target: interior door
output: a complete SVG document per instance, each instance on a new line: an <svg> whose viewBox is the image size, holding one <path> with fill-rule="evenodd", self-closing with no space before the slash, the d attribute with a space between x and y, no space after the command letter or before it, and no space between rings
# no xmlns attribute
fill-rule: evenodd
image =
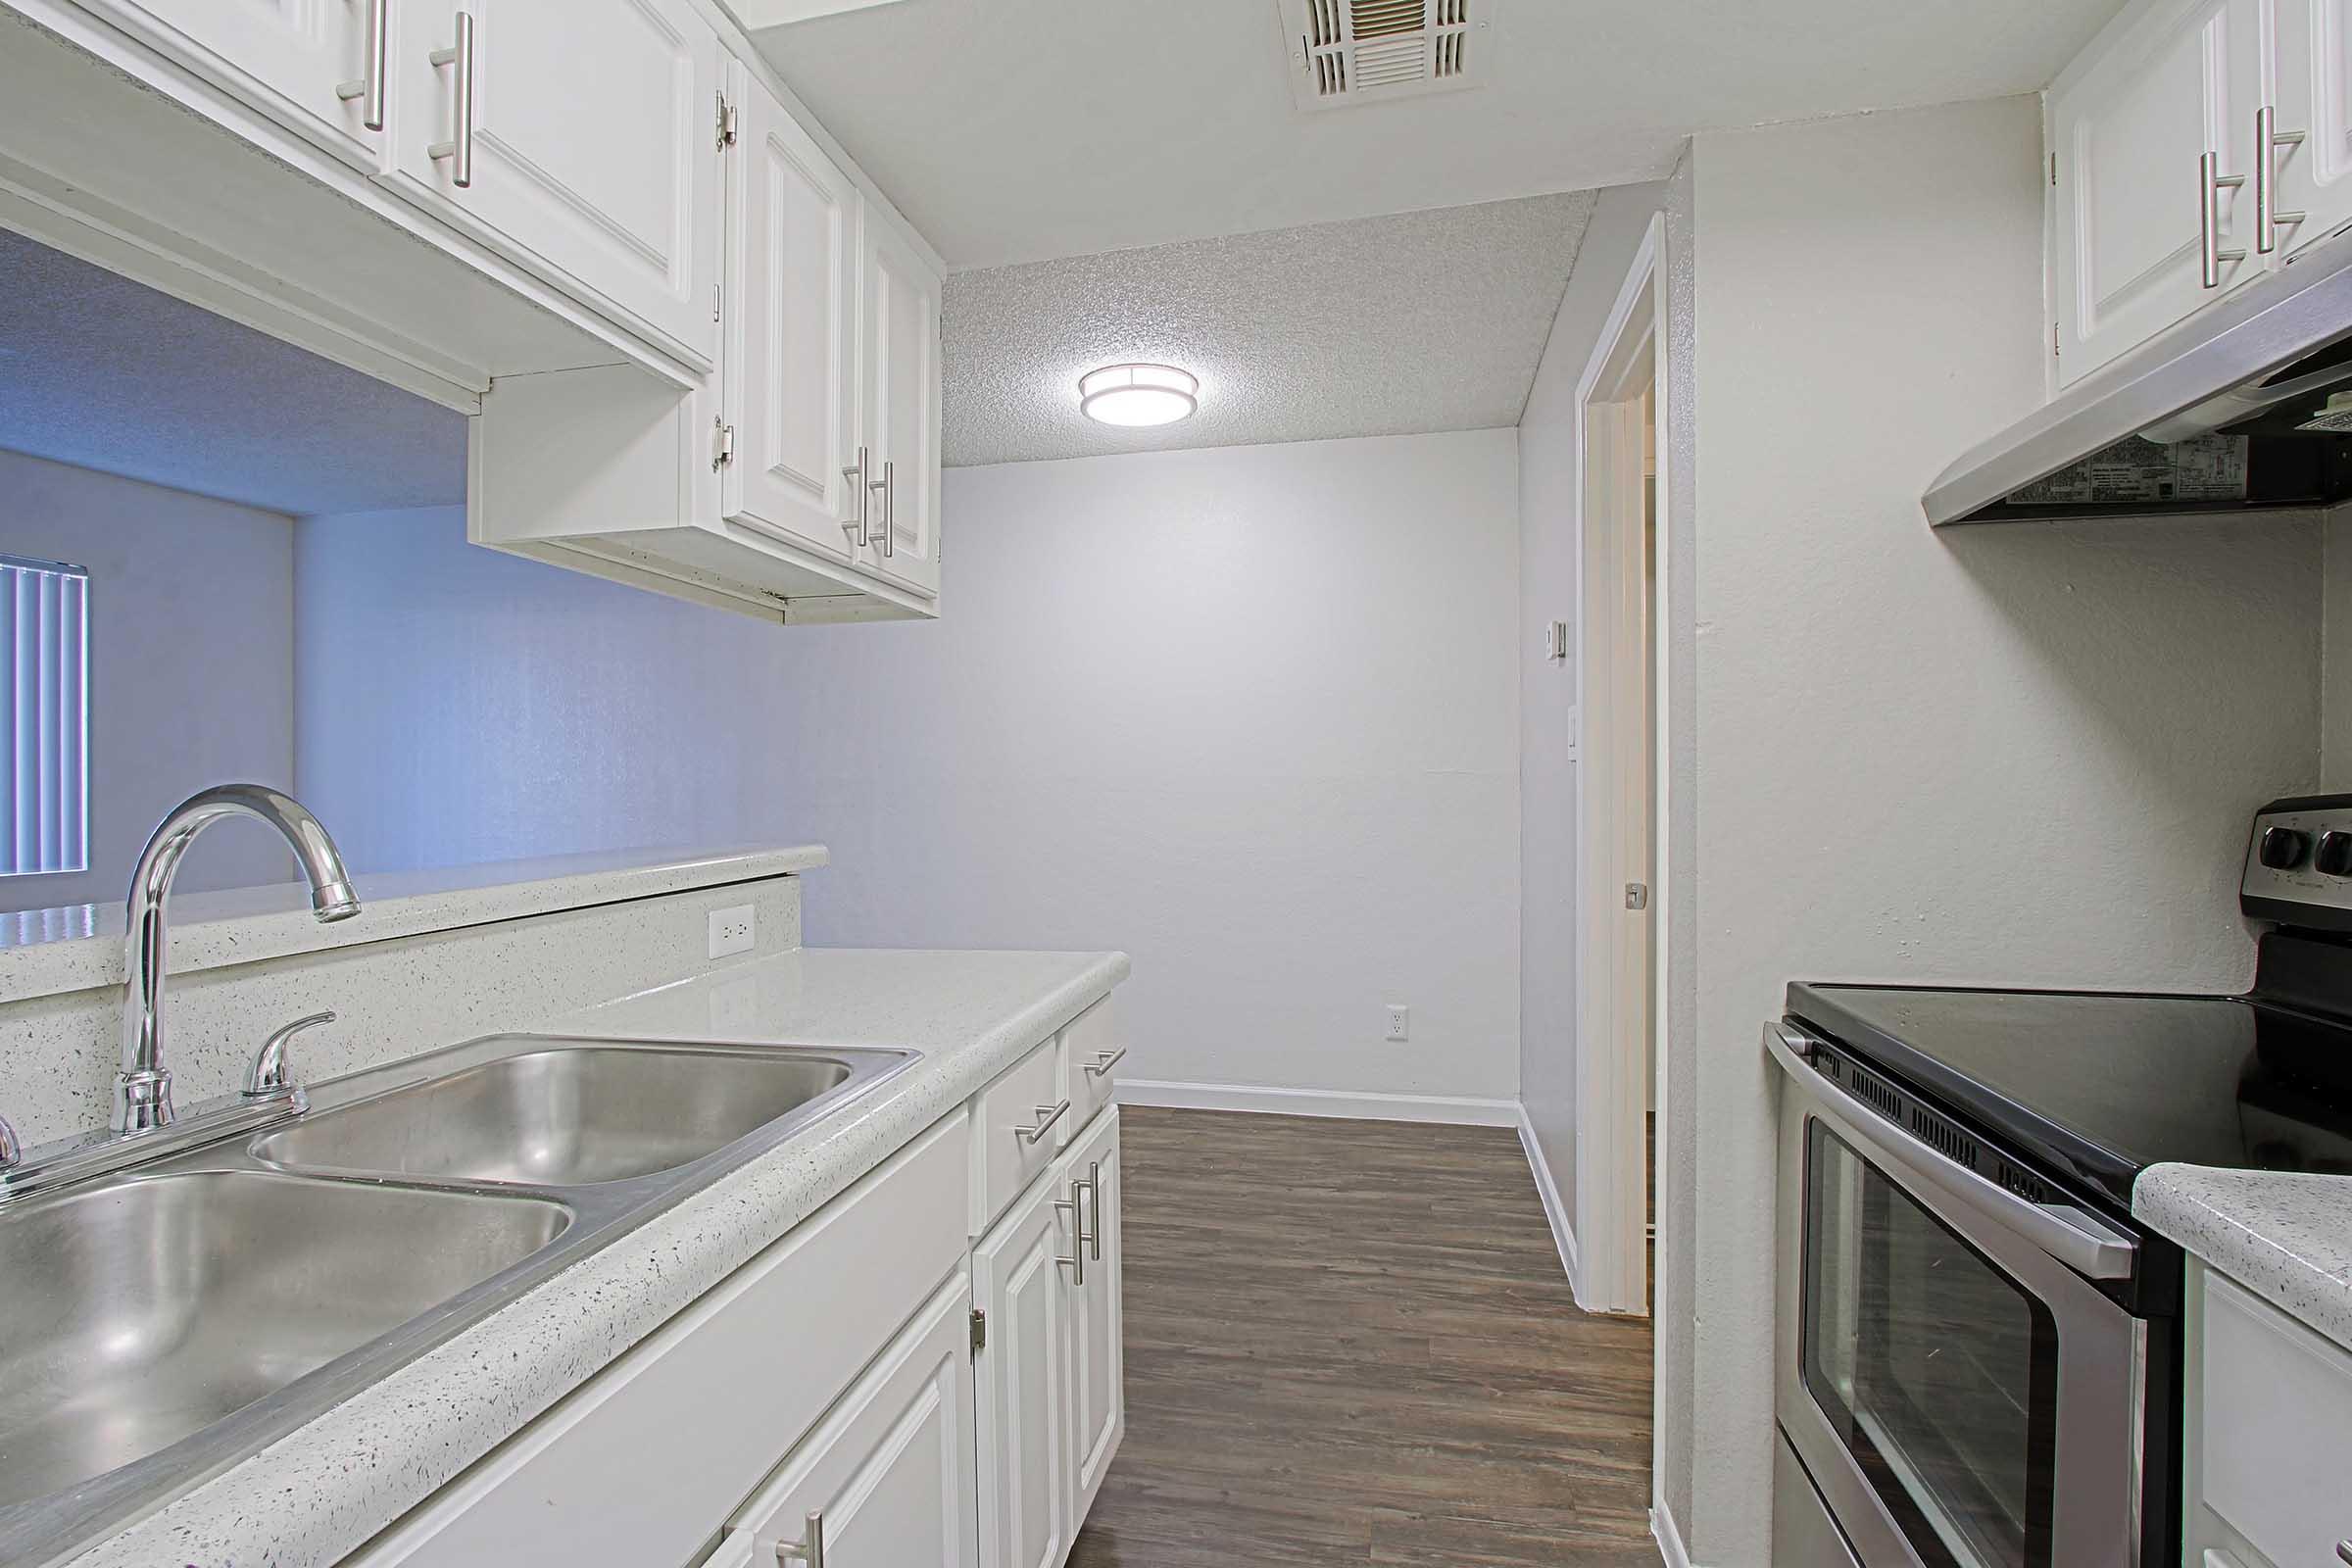
<svg viewBox="0 0 2352 1568"><path fill-rule="evenodd" d="M887 222L868 220L864 242L862 362L865 380L864 432L877 467L873 531L880 537L859 558L872 570L921 594L936 595L940 582L938 548L940 398L940 291L937 277Z"/></svg>
<svg viewBox="0 0 2352 1568"><path fill-rule="evenodd" d="M815 1560L777 1555L778 1547L808 1549L814 1531L825 1568L974 1568L977 1549L973 1493L973 1414L969 1352L969 1280L959 1273L796 1450L735 1521L736 1533L749 1534L757 1562Z"/></svg>
<svg viewBox="0 0 2352 1568"><path fill-rule="evenodd" d="M721 179L717 120L723 52L715 32L687 0L403 0L398 19L393 119L394 185L444 213L515 261L700 367L714 364L718 338ZM471 16L471 65L460 57L459 14ZM459 89L470 75L470 113Z"/></svg>
<svg viewBox="0 0 2352 1568"><path fill-rule="evenodd" d="M2276 132L2303 139L2272 146L2279 210L2304 214L2302 220L2279 230L2280 255L2352 225L2352 0L2267 0L2276 5Z"/></svg>
<svg viewBox="0 0 2352 1568"><path fill-rule="evenodd" d="M370 173L381 168L383 134L368 126L368 75L371 30L388 20L389 0L85 0L85 4L214 82ZM346 100L337 90L346 83L357 90Z"/></svg>
<svg viewBox="0 0 2352 1568"><path fill-rule="evenodd" d="M1082 1245L1087 1249L1084 1280L1070 1288L1073 1522L1082 1522L1090 1510L1123 1436L1125 1423L1121 1307L1122 1273L1120 1123L1115 1105L1102 1113L1081 1141L1063 1156L1069 1186L1080 1183Z"/></svg>
<svg viewBox="0 0 2352 1568"><path fill-rule="evenodd" d="M857 466L856 379L858 192L757 78L733 67L741 118L729 174L728 351L724 357L725 404L737 431L735 461L726 467L724 509L728 517L840 561L851 559L865 531L856 521L866 499Z"/></svg>
<svg viewBox="0 0 2352 1568"><path fill-rule="evenodd" d="M2059 381L2068 383L2152 336L2263 269L2252 242L2253 193L2248 185L2217 187L2210 205L2216 250L2246 255L2219 262L2215 283L2207 285L2200 208L2200 160L2215 153L2218 178L2244 178L2250 170L2255 112L2262 99L2261 0L2200 0L2181 12L2158 16L2073 81L2062 81L2049 98L2050 146L2056 157L2056 220L2052 226L2052 292L2058 318Z"/></svg>
<svg viewBox="0 0 2352 1568"><path fill-rule="evenodd" d="M978 1439L980 1559L983 1568L1058 1568L1067 1549L1072 1512L1069 1494L1068 1297L1061 1276L1073 1256L1075 1237L1069 1214L1054 1204L1064 1195L1059 1182L1042 1177L973 1251L973 1297L986 1315L986 1343L974 1359Z"/></svg>

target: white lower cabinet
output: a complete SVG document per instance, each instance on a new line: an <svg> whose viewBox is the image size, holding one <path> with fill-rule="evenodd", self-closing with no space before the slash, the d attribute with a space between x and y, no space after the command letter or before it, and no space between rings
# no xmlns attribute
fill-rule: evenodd
<svg viewBox="0 0 2352 1568"><path fill-rule="evenodd" d="M971 1568L977 1561L972 1377L970 1371L969 1278L960 1271L737 1517L713 1562L774 1564L797 1561L831 1568Z"/></svg>
<svg viewBox="0 0 2352 1568"><path fill-rule="evenodd" d="M1083 1281L1071 1281L1069 1315L1073 1518L1082 1522L1089 1512L1125 1432L1122 1332L1121 1161L1117 1112L1103 1113L1064 1156L1070 1185L1077 1186L1084 1204L1077 1214L1087 1263Z"/></svg>
<svg viewBox="0 0 2352 1568"><path fill-rule="evenodd" d="M2192 1260L2188 1285L2185 1450L2186 1511L2184 1568L2311 1568L2352 1561L2352 1503L2344 1485L2346 1457L2352 1454L2352 1354L2228 1278Z"/></svg>

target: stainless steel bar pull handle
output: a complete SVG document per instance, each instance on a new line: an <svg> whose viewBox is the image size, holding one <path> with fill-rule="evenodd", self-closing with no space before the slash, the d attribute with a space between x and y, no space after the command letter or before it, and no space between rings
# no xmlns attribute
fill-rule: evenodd
<svg viewBox="0 0 2352 1568"><path fill-rule="evenodd" d="M1102 1206L1101 1166L1099 1161L1091 1161L1085 1185L1093 1211L1093 1230L1081 1233L1088 1246L1091 1258L1098 1263L1101 1259L1102 1223Z"/></svg>
<svg viewBox="0 0 2352 1568"><path fill-rule="evenodd" d="M339 83L335 91L341 101L362 100L362 122L366 129L379 132L384 129L388 56L388 0L368 0L363 75L359 78Z"/></svg>
<svg viewBox="0 0 2352 1568"><path fill-rule="evenodd" d="M2267 255L2277 250L2278 226L2292 226L2301 223L2307 216L2301 211L2285 212L2277 210L2277 151L2302 144L2307 137L2302 131L2280 132L2276 129L2276 109L2267 105L2256 112L2254 196L2256 215L2256 252Z"/></svg>
<svg viewBox="0 0 2352 1568"><path fill-rule="evenodd" d="M861 444L857 450L856 464L842 467L843 479L850 484L856 503L855 516L843 524L844 530L852 535L852 548L862 548L870 542L868 522L869 487L864 478L869 466L869 449Z"/></svg>
<svg viewBox="0 0 2352 1568"><path fill-rule="evenodd" d="M2346 1564L2352 1564L2352 1539L2338 1542L2335 1547L2335 1552L2340 1561Z"/></svg>
<svg viewBox="0 0 2352 1568"><path fill-rule="evenodd" d="M1089 1076L1098 1076L1110 1072L1127 1053L1127 1048L1120 1047L1115 1050L1099 1053L1094 1062L1083 1064L1083 1071Z"/></svg>
<svg viewBox="0 0 2352 1568"><path fill-rule="evenodd" d="M870 488L883 496L882 519L878 533L869 541L877 546L881 554L887 558L895 555L895 460L886 460L882 466L881 477L872 481Z"/></svg>
<svg viewBox="0 0 2352 1568"><path fill-rule="evenodd" d="M2219 171L2219 153L2210 151L2201 155L2199 169L2201 280L2204 289L2220 287L2222 264L2244 261L2247 252L2241 248L2224 250L2219 247L2219 219L2217 210L2220 190L2236 188L2246 183L2243 175L2220 175Z"/></svg>
<svg viewBox="0 0 2352 1568"><path fill-rule="evenodd" d="M455 15L456 41L453 46L432 51L428 58L435 68L454 65L454 139L431 144L426 151L433 161L450 161L452 184L461 189L471 187L473 176L475 21L471 13L462 11Z"/></svg>
<svg viewBox="0 0 2352 1568"><path fill-rule="evenodd" d="M1090 1184L1084 1179L1073 1179L1070 1185L1071 1195L1069 1199L1055 1200L1054 1206L1057 1211L1069 1213L1072 1219L1072 1254L1067 1258L1056 1256L1057 1263L1072 1270L1072 1285L1083 1286L1085 1282L1085 1266L1088 1255L1088 1244L1083 1197ZM1099 1248L1094 1255L1099 1259Z"/></svg>
<svg viewBox="0 0 2352 1568"><path fill-rule="evenodd" d="M775 1556L780 1568L797 1562L805 1568L824 1568L825 1556L823 1516L821 1510L811 1510L806 1515L804 1540L799 1543L777 1543Z"/></svg>
<svg viewBox="0 0 2352 1568"><path fill-rule="evenodd" d="M1023 1142L1033 1144L1042 1139L1070 1108L1072 1102L1065 1099L1053 1106L1041 1105L1036 1107L1037 1121L1034 1126L1015 1126L1012 1130L1015 1136Z"/></svg>

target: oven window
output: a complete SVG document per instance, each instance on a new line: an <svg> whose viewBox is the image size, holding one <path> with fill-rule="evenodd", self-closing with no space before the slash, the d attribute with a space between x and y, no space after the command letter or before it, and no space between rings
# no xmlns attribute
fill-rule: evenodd
<svg viewBox="0 0 2352 1568"><path fill-rule="evenodd" d="M1809 1123L1801 1347L1804 1378L1810 1393L1923 1561L1937 1568L2050 1568L2057 1341L2047 1307L1816 1120Z"/></svg>

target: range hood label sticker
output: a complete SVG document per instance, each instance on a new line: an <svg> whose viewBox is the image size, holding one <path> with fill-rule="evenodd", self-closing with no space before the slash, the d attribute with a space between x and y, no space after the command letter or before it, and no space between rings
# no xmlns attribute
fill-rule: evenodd
<svg viewBox="0 0 2352 1568"><path fill-rule="evenodd" d="M2247 496L2248 438L2209 433L2183 442L2160 444L2135 435L2008 496L2008 502L2021 506L2180 501L2243 501Z"/></svg>

